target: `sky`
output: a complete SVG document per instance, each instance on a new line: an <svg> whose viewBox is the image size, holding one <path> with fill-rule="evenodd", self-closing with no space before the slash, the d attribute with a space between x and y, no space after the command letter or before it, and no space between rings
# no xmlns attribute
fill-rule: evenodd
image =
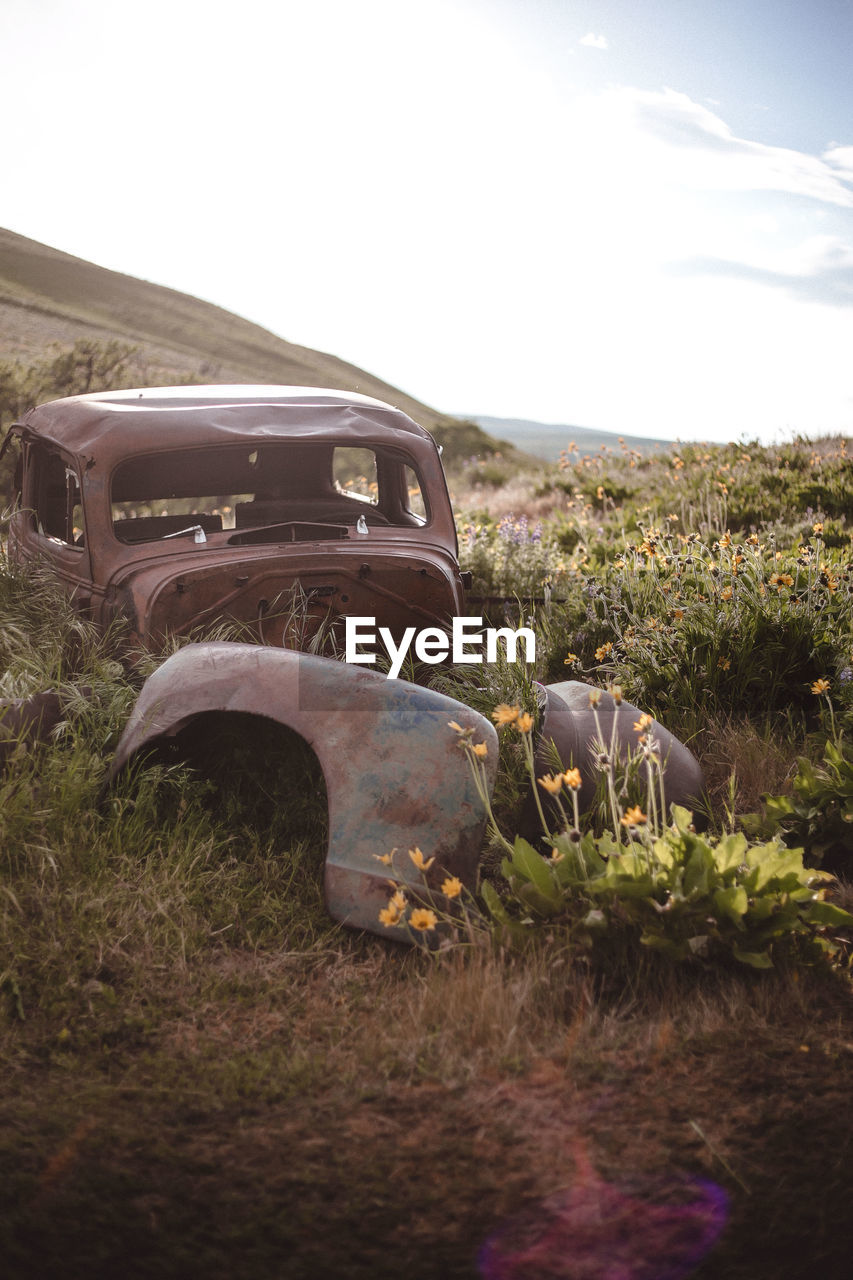
<svg viewBox="0 0 853 1280"><path fill-rule="evenodd" d="M847 0L304 0L0 0L3 83L0 225L101 265L208 299L296 343L333 353L444 412L527 419L682 440L782 439L853 430L853 2Z"/></svg>

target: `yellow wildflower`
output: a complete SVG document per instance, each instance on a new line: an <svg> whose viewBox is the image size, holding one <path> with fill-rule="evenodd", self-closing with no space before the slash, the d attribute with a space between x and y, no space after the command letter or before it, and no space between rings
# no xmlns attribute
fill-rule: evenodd
<svg viewBox="0 0 853 1280"><path fill-rule="evenodd" d="M409 923L412 928L421 931L429 931L435 928L438 923L436 913L427 908L418 908L413 910L409 918Z"/></svg>
<svg viewBox="0 0 853 1280"><path fill-rule="evenodd" d="M719 657L717 661L717 667L722 670L725 671L730 669L731 663L729 659L724 657Z"/></svg>
<svg viewBox="0 0 853 1280"><path fill-rule="evenodd" d="M579 768L573 768L568 770L563 774L563 778L567 787L574 790L580 790L582 783L581 774Z"/></svg>
<svg viewBox="0 0 853 1280"><path fill-rule="evenodd" d="M379 855L372 855L384 865L389 866L392 864L393 858L397 851L395 847L390 853Z"/></svg>
<svg viewBox="0 0 853 1280"><path fill-rule="evenodd" d="M488 754L488 748L486 743L483 742L478 744L473 744L471 749L476 756L480 758L485 758Z"/></svg>
<svg viewBox="0 0 853 1280"><path fill-rule="evenodd" d="M529 732L533 728L534 720L531 714L524 712L519 715L517 720L515 726L519 733L524 734Z"/></svg>
<svg viewBox="0 0 853 1280"><path fill-rule="evenodd" d="M621 705L623 692L621 686L617 684L608 685L608 691L612 697L616 705Z"/></svg>
<svg viewBox="0 0 853 1280"><path fill-rule="evenodd" d="M389 906L381 910L378 915L379 921L386 927L392 927L398 924L401 918L400 912L396 910L396 908L389 904Z"/></svg>
<svg viewBox="0 0 853 1280"><path fill-rule="evenodd" d="M458 734L462 734L466 732L463 728L458 722L454 721L448 722L448 726L452 729Z"/></svg>
<svg viewBox="0 0 853 1280"><path fill-rule="evenodd" d="M595 656L598 661L604 660L610 653L613 647L612 642L606 642L606 643L598 647L595 652Z"/></svg>
<svg viewBox="0 0 853 1280"><path fill-rule="evenodd" d="M823 522L817 522L813 524L813 530L814 534L819 536L823 534L824 529Z"/></svg>
<svg viewBox="0 0 853 1280"><path fill-rule="evenodd" d="M502 703L495 707L492 713L492 718L498 727L514 724L520 713L520 708L517 704L512 706Z"/></svg>
<svg viewBox="0 0 853 1280"><path fill-rule="evenodd" d="M818 678L811 686L811 692L816 695L820 695L826 693L830 687L830 681L825 678Z"/></svg>
<svg viewBox="0 0 853 1280"><path fill-rule="evenodd" d="M441 885L441 891L447 898L455 898L461 895L463 888L462 882L455 876L453 877L447 877Z"/></svg>
<svg viewBox="0 0 853 1280"><path fill-rule="evenodd" d="M548 774L537 779L540 786L554 796L562 789L563 781L563 774L554 775Z"/></svg>
<svg viewBox="0 0 853 1280"><path fill-rule="evenodd" d="M647 815L644 814L639 806L632 806L627 809L624 815L621 819L621 824L627 827L641 825L647 822Z"/></svg>
<svg viewBox="0 0 853 1280"><path fill-rule="evenodd" d="M570 651L569 651L563 661L563 665L572 665L576 664L579 660L578 655Z"/></svg>
<svg viewBox="0 0 853 1280"><path fill-rule="evenodd" d="M634 730L639 733L642 732L653 723L653 717L648 713L642 713L639 719L633 723Z"/></svg>
<svg viewBox="0 0 853 1280"><path fill-rule="evenodd" d="M726 601L731 600L732 596L732 590L731 586L726 586L721 592L721 598Z"/></svg>
<svg viewBox="0 0 853 1280"><path fill-rule="evenodd" d="M406 897L402 890L398 888L392 895L388 905L398 911L398 913L403 911L406 905Z"/></svg>
<svg viewBox="0 0 853 1280"><path fill-rule="evenodd" d="M410 859L418 870L425 873L430 868L434 861L434 858L425 859L423 853L418 846L408 851Z"/></svg>
<svg viewBox="0 0 853 1280"><path fill-rule="evenodd" d="M553 847L550 861L555 864L560 862L564 859L564 854L557 849Z"/></svg>

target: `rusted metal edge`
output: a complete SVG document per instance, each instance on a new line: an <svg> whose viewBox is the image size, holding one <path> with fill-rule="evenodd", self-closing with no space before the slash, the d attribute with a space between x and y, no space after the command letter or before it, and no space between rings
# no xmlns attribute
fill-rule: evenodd
<svg viewBox="0 0 853 1280"><path fill-rule="evenodd" d="M473 891L487 818L456 735L447 722L454 720L487 745L486 774L489 789L494 785L498 743L493 726L475 711L442 694L331 660L284 649L221 642L188 645L169 658L145 683L120 741L110 773L111 782L136 753L160 739L172 737L199 715L212 711L249 713L277 721L299 733L317 754L326 782L329 813L329 840L324 877L327 910L342 924L411 942L407 929L382 927L378 915L390 898L389 871L378 859L397 848L392 874L416 895L425 889L423 878L406 852L418 846L434 862L427 876L428 888L436 894L445 875L456 876Z"/></svg>

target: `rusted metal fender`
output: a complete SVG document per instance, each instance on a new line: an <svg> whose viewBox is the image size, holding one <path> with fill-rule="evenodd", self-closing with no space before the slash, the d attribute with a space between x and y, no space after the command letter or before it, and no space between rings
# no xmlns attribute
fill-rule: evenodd
<svg viewBox="0 0 853 1280"><path fill-rule="evenodd" d="M160 739L172 737L201 713L234 711L268 717L298 732L316 752L326 781L329 813L329 843L325 867L325 899L330 916L346 925L411 942L407 930L382 927L377 916L389 899L389 869L376 859L398 848L394 877L422 893L425 883L406 852L417 845L434 863L427 877L434 898L443 903L438 888L445 874L454 875L473 890L487 819L450 720L473 729L476 740L488 743L487 778L491 789L498 758L494 727L479 714L445 695L336 661L278 648L220 642L188 645L171 657L145 682L121 740L110 773L111 782L136 752Z"/></svg>
<svg viewBox="0 0 853 1280"><path fill-rule="evenodd" d="M616 716L616 744L621 757L636 751L640 732L633 727L643 713L635 706L623 700L618 706L611 694L582 681L566 681L539 687L541 718L536 744L535 761L537 778L551 769L548 747L553 743L565 768L572 766L580 769L582 780L579 801L581 812L593 803L598 775L592 743L597 736L595 716L590 700L590 692L600 695L596 708L603 738L609 745ZM644 730L658 743L663 769L667 804L676 803L692 808L701 795L705 784L701 768L690 750L655 720ZM532 797L524 810L523 825L528 834L542 834Z"/></svg>

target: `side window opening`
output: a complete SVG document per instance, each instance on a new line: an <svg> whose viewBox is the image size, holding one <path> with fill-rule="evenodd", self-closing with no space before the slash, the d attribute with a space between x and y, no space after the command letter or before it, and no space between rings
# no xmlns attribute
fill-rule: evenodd
<svg viewBox="0 0 853 1280"><path fill-rule="evenodd" d="M403 468L406 493L405 498L405 508L409 513L417 518L418 522L425 524L428 518L428 514L425 500L417 474L412 467L407 465Z"/></svg>
<svg viewBox="0 0 853 1280"><path fill-rule="evenodd" d="M57 453L39 448L35 453L35 487L33 516L37 533L72 547L82 547L84 543L84 523L79 478L75 470Z"/></svg>

